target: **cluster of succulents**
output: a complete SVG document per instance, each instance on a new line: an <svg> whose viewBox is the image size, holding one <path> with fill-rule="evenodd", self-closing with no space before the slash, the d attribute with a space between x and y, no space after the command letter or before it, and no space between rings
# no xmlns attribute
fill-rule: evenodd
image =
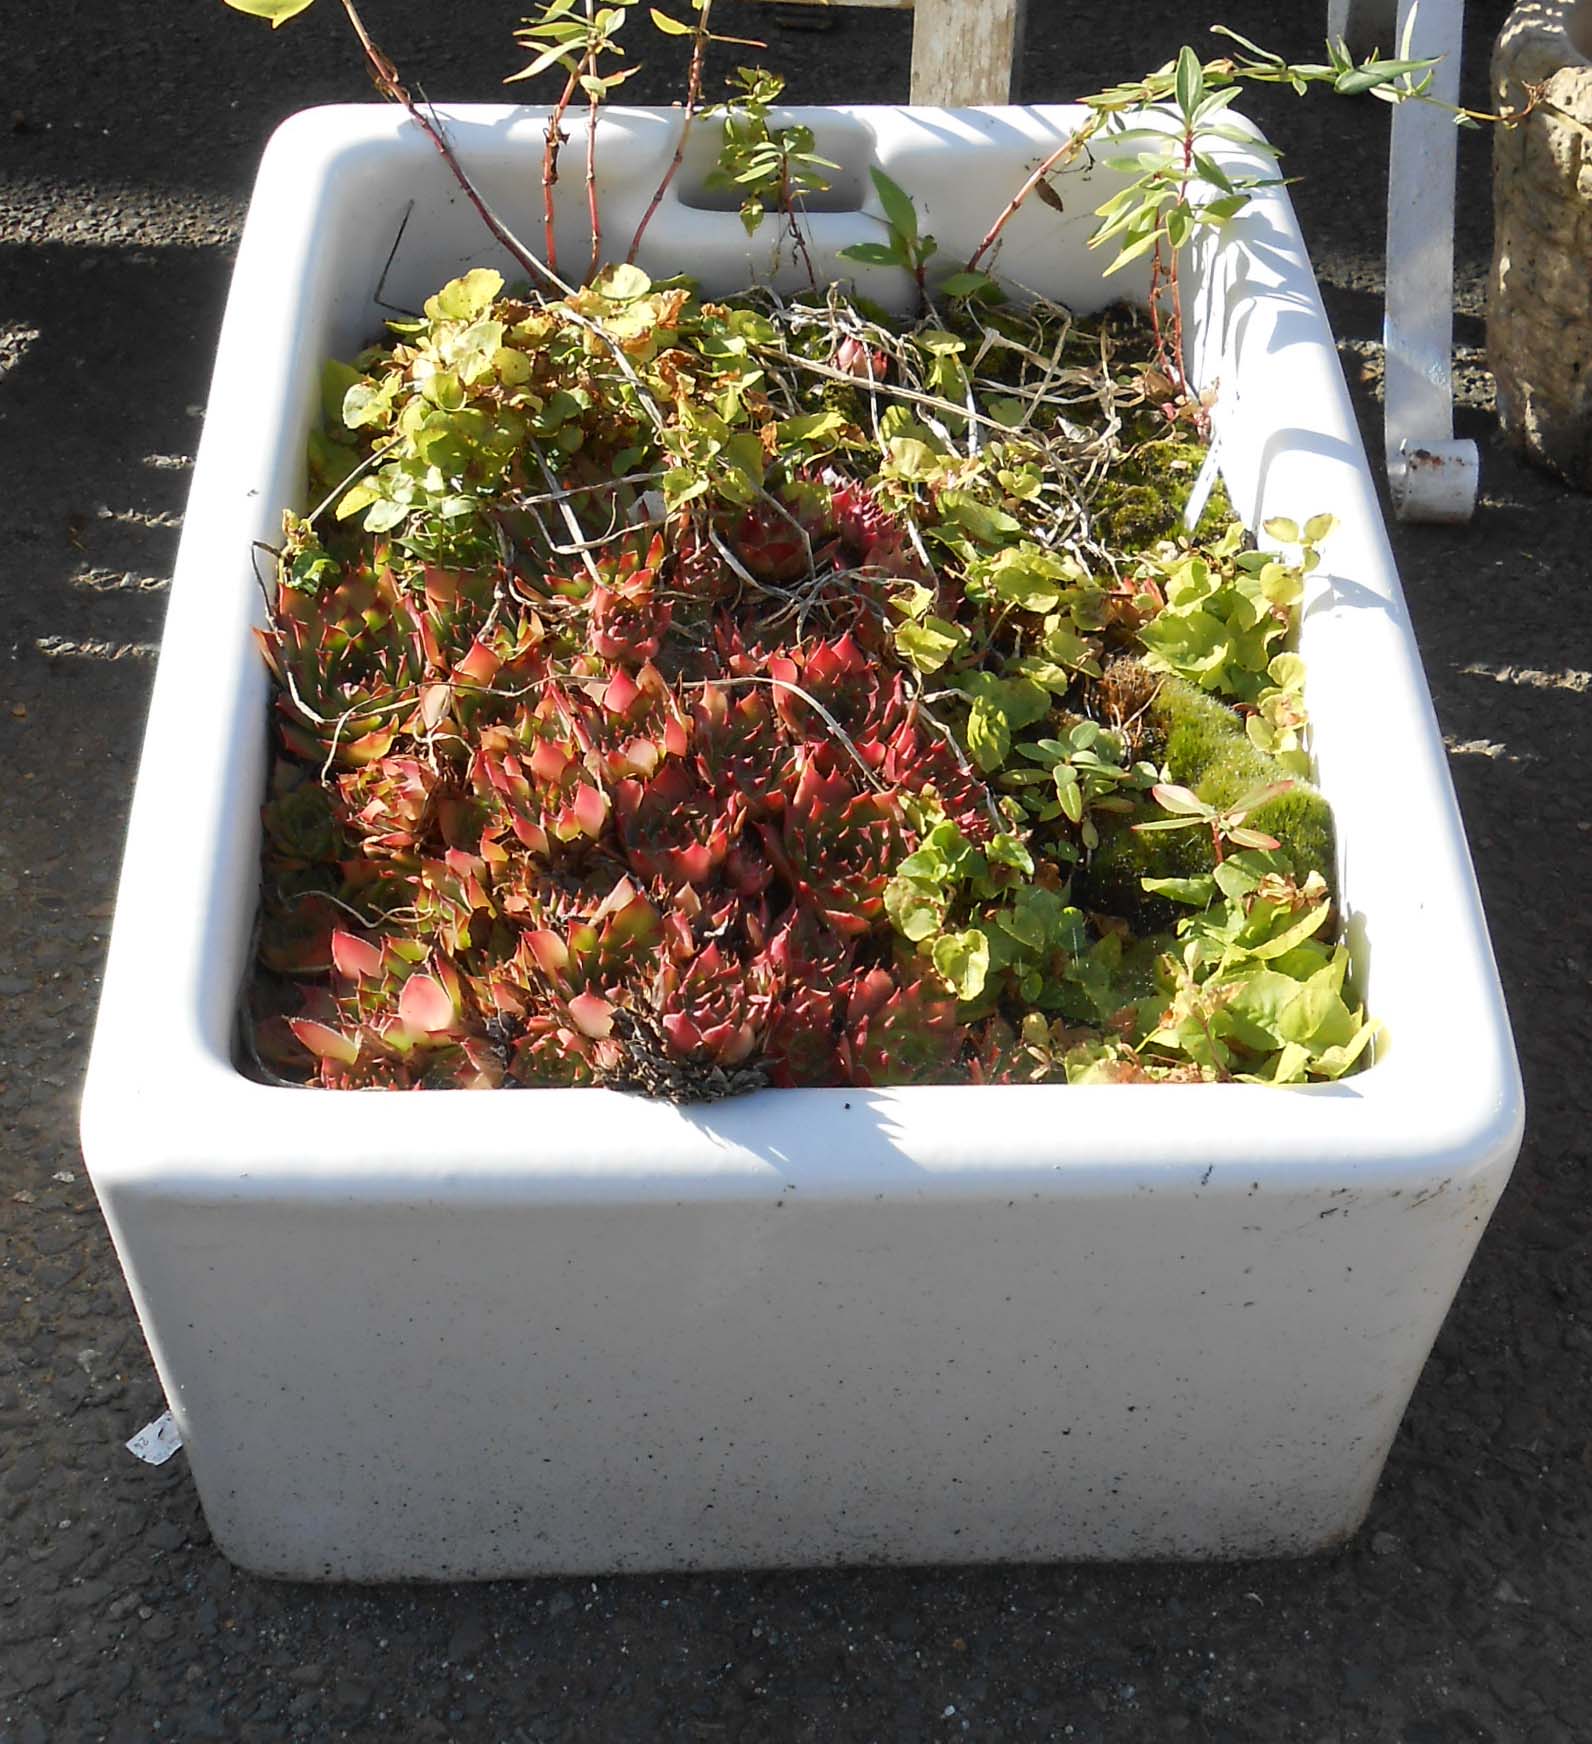
<svg viewBox="0 0 1592 1744"><path fill-rule="evenodd" d="M478 270L444 288L388 341L327 372L327 416L309 455L321 511L288 520L263 650L275 681L276 758L265 815L264 890L247 1044L261 1071L327 1087L605 1086L688 1100L758 1088L1045 1079L1337 1075L1363 1056L1371 1031L1343 994L1345 959L1333 944L1331 816L1307 782L1298 660L1283 650L1320 527L1280 529L1297 561L1254 553L1220 506L1193 537L1143 501L1160 443L1185 494L1187 432L1159 430L1142 385L1147 351L1124 316L1086 326L1055 310L1002 308L985 284L911 325L870 320L839 296L716 304L622 266L558 302L504 295L498 274ZM1102 543L1091 512L1107 522L1114 469L1132 479L1141 542ZM1261 973L1311 991L1287 1023L1244 991ZM1092 436L1079 433L1080 379L1105 415Z"/></svg>

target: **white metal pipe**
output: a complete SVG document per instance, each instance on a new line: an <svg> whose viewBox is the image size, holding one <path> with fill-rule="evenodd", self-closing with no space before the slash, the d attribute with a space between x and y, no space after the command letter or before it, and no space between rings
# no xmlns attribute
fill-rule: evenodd
<svg viewBox="0 0 1592 1744"><path fill-rule="evenodd" d="M1468 521L1475 506L1479 466L1476 443L1453 438L1451 356L1457 129L1452 115L1439 105L1458 102L1464 0L1399 0L1399 56L1406 58L1438 57L1430 90L1437 103L1407 102L1395 107L1392 118L1386 251L1385 364L1385 443L1390 491L1399 518L1418 521Z"/></svg>

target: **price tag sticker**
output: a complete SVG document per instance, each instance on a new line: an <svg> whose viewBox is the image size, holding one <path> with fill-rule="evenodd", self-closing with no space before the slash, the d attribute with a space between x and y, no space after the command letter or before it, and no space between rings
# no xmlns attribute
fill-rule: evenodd
<svg viewBox="0 0 1592 1744"><path fill-rule="evenodd" d="M171 1414L168 1410L139 1431L126 1444L127 1449L142 1461L154 1466L164 1465L182 1446L182 1440Z"/></svg>

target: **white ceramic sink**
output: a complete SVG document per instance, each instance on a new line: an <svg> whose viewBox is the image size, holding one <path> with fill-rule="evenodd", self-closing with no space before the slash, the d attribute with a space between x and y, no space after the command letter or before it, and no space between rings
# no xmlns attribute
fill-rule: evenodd
<svg viewBox="0 0 1592 1744"><path fill-rule="evenodd" d="M234 1011L249 959L267 742L267 676L247 633L262 611L249 554L302 499L304 445L323 357L352 354L380 328L374 296L402 217L414 202L382 296L408 308L470 265L507 266L427 143L389 107L314 110L287 123L268 149L238 259L167 619L83 1111L83 1146L218 1544L243 1566L275 1575L373 1580L711 1566L1292 1554L1335 1544L1360 1521L1407 1399L1519 1145L1523 1101L1507 1021L1440 741L1336 354L1287 197L1273 190L1190 273L1192 372L1219 393L1215 418L1226 485L1244 518L1338 516L1301 632L1321 782L1337 811L1344 897L1362 990L1391 1037L1372 1068L1343 1082L1285 1091L1242 1085L774 1091L689 1109L596 1089L341 1094L252 1083L233 1064ZM1008 195L1076 120L1067 109L805 111L821 153L846 164L832 210L810 220L819 272L852 273L838 249L881 234L868 162L907 187L948 260L964 259ZM1064 215L1031 200L1008 230L999 270L1086 310L1117 290L1082 244L1108 176L1063 181ZM722 293L769 269L770 237L669 194L640 261L655 276L684 269ZM461 156L523 236L536 237L541 120L535 110L445 111ZM679 112L617 112L603 127L608 234L628 238L672 148ZM565 259L585 261L580 178L566 178ZM901 295L895 276L869 272L872 295Z"/></svg>

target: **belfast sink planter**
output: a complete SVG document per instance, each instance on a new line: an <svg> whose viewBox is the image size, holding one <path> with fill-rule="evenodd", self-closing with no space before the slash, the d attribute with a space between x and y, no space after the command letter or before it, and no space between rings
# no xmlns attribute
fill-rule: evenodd
<svg viewBox="0 0 1592 1744"><path fill-rule="evenodd" d="M1286 194L1273 188L1190 267L1191 373L1215 394L1216 458L1243 520L1332 512L1340 523L1312 580L1301 633L1320 782L1337 812L1343 898L1361 991L1389 1037L1368 1071L1294 1091L1240 1084L775 1091L684 1109L608 1090L333 1092L255 1083L235 1064L235 1015L256 905L268 679L247 634L261 607L248 556L303 499L303 452L322 358L356 352L383 320L474 265L507 266L428 143L397 111L364 105L297 116L268 148L238 261L168 616L84 1103L83 1148L218 1544L244 1567L276 1576L373 1580L801 1564L1298 1554L1339 1543L1361 1520L1405 1404L1519 1146L1523 1103L1506 1017L1434 718L1331 337ZM1009 192L1077 122L1074 110L807 111L821 154L847 166L809 221L819 277L853 275L837 251L880 234L870 163L908 189L947 259L966 258ZM704 193L694 145L639 258L654 277L685 269L719 293L769 274L771 242ZM1005 232L998 271L1083 310L1115 294L1083 243L1110 178L1088 171L1061 213L1030 201ZM533 110L447 111L458 154L514 228L530 232L542 120ZM629 111L602 122L606 226L628 237L673 149L679 113ZM581 257L583 202L568 189L569 258ZM863 285L881 300L904 288L879 269Z"/></svg>

